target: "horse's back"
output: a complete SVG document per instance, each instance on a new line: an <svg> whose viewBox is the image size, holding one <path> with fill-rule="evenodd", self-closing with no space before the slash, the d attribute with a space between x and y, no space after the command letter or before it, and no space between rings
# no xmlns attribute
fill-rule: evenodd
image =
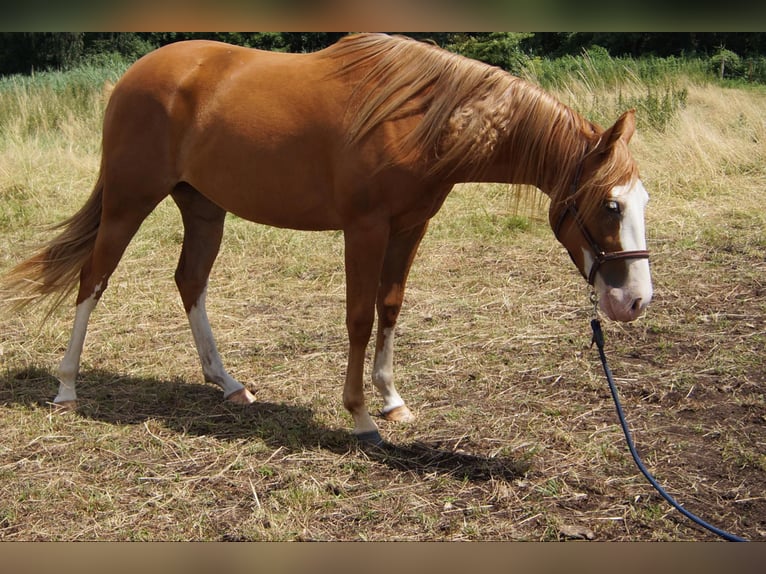
<svg viewBox="0 0 766 574"><path fill-rule="evenodd" d="M349 122L355 112L349 101L367 70L357 64L349 72L346 57L339 57L330 49L309 54L272 53L210 41L191 41L168 45L142 58L128 70L115 88L107 110L104 132L104 152L110 171L106 178L115 178L115 170L126 174L138 185L156 184L157 192L151 191L152 198L184 181L224 209L246 219L275 226L303 229L342 229L369 212L398 221L395 226L413 226L433 214L435 202L429 197L422 197L423 182L417 165L390 152L396 143L419 119L412 111L378 127L357 144L349 146Z"/></svg>
<svg viewBox="0 0 766 574"><path fill-rule="evenodd" d="M330 197L343 142L345 94L342 83L333 77L333 61L316 54L294 54L267 52L210 41L189 41L167 45L138 60L116 84L107 109L104 128L104 150L108 165L129 166L164 184L165 189L184 180L226 210L255 221L282 226L304 228L336 228L341 224Z"/></svg>
<svg viewBox="0 0 766 574"><path fill-rule="evenodd" d="M225 96L229 99L239 97L245 104L247 99L262 93L267 93L271 99L279 95L286 96L297 91L305 98L308 93L297 84L311 82L317 75L317 59L312 59L311 54L294 54L270 52L206 40L191 40L167 45L152 52L140 59L129 68L115 87L114 96L133 99L133 105L142 98L157 102L170 112L180 97L199 106L209 106L212 101ZM229 111L236 114L236 107ZM120 105L119 98L114 105ZM238 102L228 101L232 105Z"/></svg>

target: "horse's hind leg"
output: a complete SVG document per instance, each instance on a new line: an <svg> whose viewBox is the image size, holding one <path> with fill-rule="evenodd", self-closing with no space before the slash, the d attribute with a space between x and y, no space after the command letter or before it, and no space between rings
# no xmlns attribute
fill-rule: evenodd
<svg viewBox="0 0 766 574"><path fill-rule="evenodd" d="M81 270L75 318L73 328L65 354L60 363L58 371L59 388L53 403L66 408L75 408L77 397L75 385L90 316L102 294L106 290L108 282L130 241L146 217L154 208L159 200L154 200L143 204L139 202L125 202L116 208L105 201L93 250L90 257Z"/></svg>
<svg viewBox="0 0 766 574"><path fill-rule="evenodd" d="M77 397L75 385L79 367L80 359L84 344L89 318L96 305L98 297L98 293L92 293L87 298L77 304L74 324L66 352L59 365L58 372L59 387L58 392L53 402L63 408L72 408L76 406Z"/></svg>
<svg viewBox="0 0 766 574"><path fill-rule="evenodd" d="M213 337L205 306L207 281L212 267L219 250L222 237L226 212L206 198L189 185L183 184L177 186L172 195L181 212L184 225L184 236L182 250L175 276L176 283L184 305L198 352L205 380L221 387L224 392L224 398L236 403L247 404L254 402L254 397L243 385L230 376L224 368Z"/></svg>
<svg viewBox="0 0 766 574"><path fill-rule="evenodd" d="M414 419L414 417L401 398L394 385L393 366L394 332L397 319L402 305L407 277L418 247L427 228L427 223L421 226L391 237L387 249L377 299L378 327L372 377L373 383L383 397L384 403L381 413L387 420L405 422Z"/></svg>

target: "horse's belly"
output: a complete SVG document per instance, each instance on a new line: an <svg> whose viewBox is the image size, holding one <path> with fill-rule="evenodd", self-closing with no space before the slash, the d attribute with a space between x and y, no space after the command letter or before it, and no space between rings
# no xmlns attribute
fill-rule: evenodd
<svg viewBox="0 0 766 574"><path fill-rule="evenodd" d="M341 229L342 225L341 218L331 204L313 196L312 189L298 194L292 190L280 190L254 189L248 196L247 201L231 201L230 205L222 204L224 209L244 219L258 223L279 227L302 230L318 230Z"/></svg>
<svg viewBox="0 0 766 574"><path fill-rule="evenodd" d="M342 225L341 218L334 204L332 193L325 183L305 181L300 177L285 175L276 181L268 177L260 178L256 175L244 178L232 178L230 174L223 173L218 176L189 181L198 191L227 211L247 220L273 226L304 230L317 230L340 229Z"/></svg>
<svg viewBox="0 0 766 574"><path fill-rule="evenodd" d="M326 147L309 145L314 138L298 138L276 142L266 141L262 133L238 139L217 137L204 138L182 161L185 167L179 175L216 204L244 219L275 226L307 230L338 229L341 225L334 197L331 159L328 155Z"/></svg>

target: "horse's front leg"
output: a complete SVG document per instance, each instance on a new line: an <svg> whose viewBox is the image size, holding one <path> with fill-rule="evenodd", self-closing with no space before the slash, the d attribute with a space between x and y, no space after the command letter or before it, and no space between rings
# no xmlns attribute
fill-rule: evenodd
<svg viewBox="0 0 766 574"><path fill-rule="evenodd" d="M343 403L354 419L354 433L360 441L376 444L382 443L378 428L366 408L363 388L365 353L372 331L375 313L375 304L389 231L388 225L380 222L366 222L358 220L352 228L344 230L346 277L346 319L349 341L349 350L346 377L343 393Z"/></svg>
<svg viewBox="0 0 766 574"><path fill-rule="evenodd" d="M381 413L388 421L408 422L415 418L399 394L394 384L393 360L395 327L403 301L406 281L418 247L427 228L427 222L421 226L390 237L385 257L377 299L378 327L375 355L372 377L373 383L382 396L384 403Z"/></svg>

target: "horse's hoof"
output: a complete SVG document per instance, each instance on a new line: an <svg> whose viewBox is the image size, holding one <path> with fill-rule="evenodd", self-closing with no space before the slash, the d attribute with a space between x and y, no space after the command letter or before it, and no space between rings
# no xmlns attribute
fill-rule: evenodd
<svg viewBox="0 0 766 574"><path fill-rule="evenodd" d="M53 412L59 414L64 414L76 411L78 402L75 400L64 400L66 401L55 402L51 403Z"/></svg>
<svg viewBox="0 0 766 574"><path fill-rule="evenodd" d="M237 391L228 396L226 400L234 404L247 405L254 403L256 399L246 388Z"/></svg>
<svg viewBox="0 0 766 574"><path fill-rule="evenodd" d="M384 419L388 421L397 422L411 422L415 420L415 417L406 405L402 405L381 413Z"/></svg>
<svg viewBox="0 0 766 574"><path fill-rule="evenodd" d="M355 434L356 439L363 445L368 446L366 445L380 447L385 444L380 434L377 430L371 431Z"/></svg>

